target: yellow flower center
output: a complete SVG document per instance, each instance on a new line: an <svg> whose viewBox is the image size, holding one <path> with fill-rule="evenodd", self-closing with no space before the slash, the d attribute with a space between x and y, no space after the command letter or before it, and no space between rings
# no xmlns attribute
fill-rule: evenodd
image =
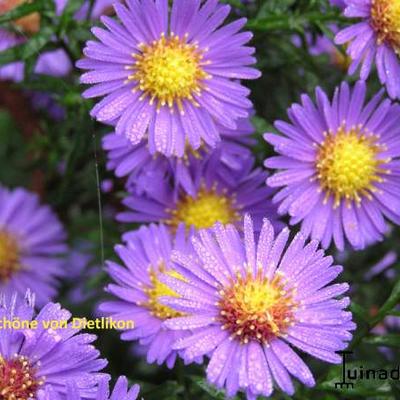
<svg viewBox="0 0 400 400"><path fill-rule="evenodd" d="M385 42L391 45L398 54L400 53L400 0L372 0L371 7L371 23L378 36L378 43L381 44Z"/></svg>
<svg viewBox="0 0 400 400"><path fill-rule="evenodd" d="M6 400L27 400L36 397L37 390L44 382L42 379L38 380L35 376L36 371L30 364L28 359L23 356L16 356L9 360L4 359L0 354L0 398Z"/></svg>
<svg viewBox="0 0 400 400"><path fill-rule="evenodd" d="M25 33L32 34L37 33L40 28L40 17L39 13L35 12L35 13L30 14L17 20L13 21L14 25L22 29ZM31 3L33 0L0 0L0 16L8 12L25 3Z"/></svg>
<svg viewBox="0 0 400 400"><path fill-rule="evenodd" d="M20 261L20 253L18 245L16 239L11 235L5 231L0 230L0 283L9 280L13 274L21 268Z"/></svg>
<svg viewBox="0 0 400 400"><path fill-rule="evenodd" d="M128 77L128 81L137 81L139 89L144 92L141 99L150 96L150 103L157 101L159 107L167 105L171 108L175 103L182 113L183 111L182 101L188 100L197 105L194 95L200 95L204 80L210 77L203 69L203 52L199 50L197 45L186 43L187 36L182 39L172 33L168 38L162 35L160 39L149 45L141 44L140 49L141 53L132 55L136 60L135 64L126 68L134 70L133 74Z"/></svg>
<svg viewBox="0 0 400 400"><path fill-rule="evenodd" d="M175 278L185 281L184 277L177 272L173 270L166 271L165 267L162 263L157 269L150 269L150 277L151 285L143 291L148 295L148 301L142 305L151 310L151 314L163 320L171 318L179 317L184 316L184 313L175 310L159 302L160 297L167 296L178 298L180 297L175 291L165 284L161 282L158 278L160 273L164 273Z"/></svg>
<svg viewBox="0 0 400 400"><path fill-rule="evenodd" d="M268 343L276 337L284 335L294 320L294 311L298 308L294 298L295 290L286 290L284 279L281 275L277 274L272 281L262 276L260 271L255 278L250 272L244 279L240 274L229 288L220 291L221 299L218 304L220 309L220 320L223 324L222 329L230 331L234 338L239 339L243 343L247 343L253 339L261 343Z"/></svg>
<svg viewBox="0 0 400 400"><path fill-rule="evenodd" d="M197 229L202 229L211 227L217 222L224 224L234 223L240 220L240 215L237 210L237 205L235 208L235 199L229 199L225 193L219 193L214 189L209 190L203 187L198 192L197 197L193 197L188 195L178 202L177 207L173 210L168 210L172 217L165 222L175 230L182 222L188 227L193 226Z"/></svg>
<svg viewBox="0 0 400 400"><path fill-rule="evenodd" d="M375 135L366 135L362 133L360 127L353 128L347 132L343 126L338 129L337 134L331 133L327 134L324 141L318 150L316 168L318 173L317 177L323 190L326 192L325 202L331 194L335 200L335 207L339 206L341 200L345 199L348 201L355 200L358 204L363 196L371 198L370 192L376 191L374 183L383 181L381 174L388 173L381 166L391 160L378 158L379 153L386 148L378 143L379 137Z"/></svg>

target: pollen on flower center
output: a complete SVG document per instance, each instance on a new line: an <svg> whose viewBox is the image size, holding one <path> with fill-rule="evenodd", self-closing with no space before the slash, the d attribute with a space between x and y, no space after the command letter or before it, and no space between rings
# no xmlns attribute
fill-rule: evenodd
<svg viewBox="0 0 400 400"><path fill-rule="evenodd" d="M249 273L244 279L241 275L237 275L237 280L228 288L220 291L221 299L218 304L220 309L220 319L223 324L222 328L231 332L233 338L239 339L243 344L253 340L263 343L268 343L276 337L285 335L288 329L294 320L294 312L297 308L297 304L294 300L294 290L286 290L284 279L281 275L277 274L273 280L269 280L261 275L261 272L255 277Z"/></svg>
<svg viewBox="0 0 400 400"><path fill-rule="evenodd" d="M45 382L41 379L37 379L35 375L36 373L35 368L31 366L30 362L26 357L17 355L9 360L5 359L0 355L0 398L6 400L27 400L36 397L37 390Z"/></svg>
<svg viewBox="0 0 400 400"><path fill-rule="evenodd" d="M159 107L167 104L171 108L175 103L182 113L182 101L188 100L197 105L194 95L200 95L203 83L210 76L204 71L203 52L199 50L197 44L190 44L186 42L187 37L181 38L173 34L168 37L162 35L160 39L148 45L143 43L140 47L140 53L133 55L136 60L135 64L126 68L134 70L133 74L129 76L128 81L137 81L139 89L144 92L142 98L149 96L151 104L156 100Z"/></svg>
<svg viewBox="0 0 400 400"><path fill-rule="evenodd" d="M337 207L343 199L348 201L355 200L358 204L363 196L370 198L372 192L376 191L374 184L383 181L381 174L389 173L381 166L391 160L385 159L379 159L379 154L386 148L378 143L379 137L375 135L367 135L362 133L360 127L354 128L347 132L342 125L336 133L331 133L327 134L324 141L318 150L316 167L317 169L317 177L320 183L321 187L326 193L326 199L333 194L335 201L335 207Z"/></svg>
<svg viewBox="0 0 400 400"><path fill-rule="evenodd" d="M151 268L149 272L150 276L151 285L144 290L148 297L148 301L142 305L150 309L152 314L153 315L163 320L171 318L180 317L185 315L182 313L162 304L159 299L164 296L179 298L180 296L172 289L168 286L162 282L158 278L159 274L164 273L178 279L184 281L184 278L177 272L173 270L165 271L165 267L162 263L157 269Z"/></svg>
<svg viewBox="0 0 400 400"><path fill-rule="evenodd" d="M165 222L174 229L178 227L180 223L184 223L188 227L193 226L197 229L202 229L212 227L217 221L223 224L234 223L240 220L240 216L235 206L235 200L228 197L226 193L218 193L216 189L207 189L203 187L198 192L197 197L193 197L188 195L179 201L175 209L169 211L172 217Z"/></svg>
<svg viewBox="0 0 400 400"><path fill-rule="evenodd" d="M14 273L20 269L20 253L18 245L16 239L11 235L5 231L0 230L0 283L8 280Z"/></svg>
<svg viewBox="0 0 400 400"><path fill-rule="evenodd" d="M22 29L26 33L33 34L38 32L40 28L40 17L39 13L35 12L35 13L30 14L17 20L13 21L13 24ZM30 0L0 0L0 16L16 8L24 3L28 3L33 2Z"/></svg>
<svg viewBox="0 0 400 400"><path fill-rule="evenodd" d="M372 0L371 5L371 24L377 34L379 44L386 42L392 46L397 53L400 53L400 0Z"/></svg>

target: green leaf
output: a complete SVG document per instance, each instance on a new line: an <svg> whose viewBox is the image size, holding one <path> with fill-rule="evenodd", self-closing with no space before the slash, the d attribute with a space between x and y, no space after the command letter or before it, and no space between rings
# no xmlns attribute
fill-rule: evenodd
<svg viewBox="0 0 400 400"><path fill-rule="evenodd" d="M366 337L363 339L364 343L365 343L376 346L377 346L400 347L400 335L398 334L386 334L388 335L376 336L372 336Z"/></svg>
<svg viewBox="0 0 400 400"><path fill-rule="evenodd" d="M11 10L0 16L0 23L3 23L15 20L36 12L42 12L46 10L50 10L54 9L53 2L44 0L37 0L32 2L25 2L21 5Z"/></svg>
<svg viewBox="0 0 400 400"><path fill-rule="evenodd" d="M221 400L225 400L226 398L225 394L224 392L219 390L214 387L210 386L206 380L202 378L199 378L195 377L197 378L192 378L192 380L195 384L198 387L203 391L209 395L211 399Z"/></svg>
<svg viewBox="0 0 400 400"><path fill-rule="evenodd" d="M392 311L387 315L394 316L400 317L400 311Z"/></svg>
<svg viewBox="0 0 400 400"><path fill-rule="evenodd" d="M354 315L364 322L369 322L370 318L369 317L369 313L365 308L358 304L353 301L351 304L350 308Z"/></svg>
<svg viewBox="0 0 400 400"><path fill-rule="evenodd" d="M167 381L152 390L144 392L143 395L144 398L150 400L162 399L169 400L173 400L179 398L182 393L184 389L176 382L172 381Z"/></svg>
<svg viewBox="0 0 400 400"><path fill-rule="evenodd" d="M0 65L3 65L18 61L24 61L31 57L40 55L40 51L49 43L53 35L53 30L48 27L43 29L29 40L21 45L10 48L0 53Z"/></svg>
<svg viewBox="0 0 400 400"><path fill-rule="evenodd" d="M377 316L374 321L375 324L380 321L386 316L391 313L394 309L400 302L400 278L396 283L389 297L383 305L379 311Z"/></svg>
<svg viewBox="0 0 400 400"><path fill-rule="evenodd" d="M264 18L268 16L272 13L277 14L281 14L286 13L287 15L288 10L295 2L295 0L270 0L268 1L267 1L261 6L257 16L258 19Z"/></svg>
<svg viewBox="0 0 400 400"><path fill-rule="evenodd" d="M42 75L37 75L31 80L27 82L24 82L24 87L28 89L46 92L50 92L58 94L63 94L67 92L67 89L71 91L75 89L69 82L63 79L61 81L60 78L41 74Z"/></svg>
<svg viewBox="0 0 400 400"><path fill-rule="evenodd" d="M247 7L240 1L242 0L221 0L222 3L226 3L229 4L238 9L244 9Z"/></svg>
<svg viewBox="0 0 400 400"><path fill-rule="evenodd" d="M288 30L290 31L295 30L299 30L304 22L302 19L296 18L290 15L279 15L277 16L274 15L253 20L252 20L247 23L247 28L253 30L266 32L270 31L279 30Z"/></svg>
<svg viewBox="0 0 400 400"><path fill-rule="evenodd" d="M71 25L75 23L73 16L82 6L84 2L82 1L84 0L69 0L60 18L60 27L61 35L65 33L67 29L68 25Z"/></svg>

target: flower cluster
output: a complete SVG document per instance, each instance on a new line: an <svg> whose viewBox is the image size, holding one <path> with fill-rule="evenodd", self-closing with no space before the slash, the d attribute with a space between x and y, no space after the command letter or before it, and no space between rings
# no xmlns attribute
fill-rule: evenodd
<svg viewBox="0 0 400 400"><path fill-rule="evenodd" d="M129 386L127 377L121 376L110 390L110 376L103 371L107 364L93 344L97 336L81 333L71 326L71 313L52 301L57 297L61 283L71 287L59 291L73 306L100 296L95 289L86 294L86 281L110 279L94 312L117 321L132 321L135 325L120 331L122 342L134 342L148 364L166 365L171 370L180 358L184 364L204 364L208 383L232 397L241 392L249 400L271 396L276 388L291 396L295 393L294 378L308 388L316 384L313 374L299 352L332 364L341 363L339 352L347 348L356 326L349 308L348 284L336 280L343 270L326 251L333 246L339 259L346 260L344 251L360 250L386 238L392 224L400 224L400 106L393 101L400 97L400 0L331 0L333 14L362 20L344 28L335 23L326 25L336 36L334 40L313 31L291 40L292 49L308 46L310 57L326 53L339 74L360 72L360 79L351 85L343 80L331 93L317 86L314 98L305 92L287 111L288 121L276 120L275 131L256 136L252 118L257 112L244 81L259 79L254 47L248 46L253 34L244 30L246 18L228 19L232 7L218 0L86 0L71 11L75 20L95 25L78 61L70 59L76 49L69 46L69 39L51 35L48 48L31 66L19 61L0 67L0 79L22 82L30 68L33 76L68 77L74 65L81 71L80 83L87 85L78 102L92 101L90 116L110 130L100 139L107 159L106 170L122 182L103 180L104 197L112 197L118 184L122 183L114 213L123 233L122 242L114 248L120 261L106 260L105 267L89 266L95 246L87 245L83 251L68 245L67 232L51 207L41 204L38 196L22 188L8 189L0 185L0 320L35 322L38 328L0 329L0 398L6 400L137 400L140 386ZM0 29L0 50L18 48L41 30L42 16L36 11ZM53 104L50 92L25 91L36 107L43 106L56 120L69 119L64 110ZM63 32L68 1L54 0L52 13L49 9L46 22L61 21L58 31ZM398 257L392 250L363 277L368 281L385 271ZM382 89L370 97L367 80L375 64ZM23 0L7 0L0 4L0 15L16 9ZM110 232L100 224L102 255ZM266 146L264 169L253 149ZM42 325L43 321L65 322L64 329ZM74 217L75 213L58 209L62 220ZM98 178L98 202L101 207L101 187ZM77 101L71 92L67 101Z"/></svg>

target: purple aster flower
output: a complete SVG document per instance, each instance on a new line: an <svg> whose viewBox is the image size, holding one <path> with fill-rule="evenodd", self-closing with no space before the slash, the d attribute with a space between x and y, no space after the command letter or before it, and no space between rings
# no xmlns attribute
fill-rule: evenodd
<svg viewBox="0 0 400 400"><path fill-rule="evenodd" d="M115 320L133 321L135 326L133 330L127 330L121 334L122 340L130 341L139 340L139 344L147 350L147 362L161 364L166 363L169 368L173 367L178 353L171 348L173 342L180 337L187 336L186 332L182 333L166 329L162 325L165 320L182 314L160 303L159 298L165 295L175 296L175 293L160 281L159 276L163 273L178 278L181 278L170 259L172 250L187 252L187 245L185 237L185 230L183 226L178 229L176 235L172 236L164 226L151 225L147 227L141 227L138 231L125 234L123 238L125 244L116 246L115 250L123 262L124 266L111 262L107 262L107 271L115 282L107 286L107 291L118 299L105 302L99 306L100 312L110 316Z"/></svg>
<svg viewBox="0 0 400 400"><path fill-rule="evenodd" d="M265 166L281 170L267 180L269 186L283 188L274 196L274 201L279 203L278 211L282 214L288 213L291 217L291 224L302 222L302 233L320 241L326 249L333 239L338 249L343 250L346 238L354 248L360 249L371 243L381 239L387 228L384 217L396 223L400 223L400 186L399 175L400 105L392 104L389 99L382 100L382 92L378 93L365 106L366 84L360 80L352 90L345 82L336 90L331 102L320 88L316 88L316 106L307 94L302 96L302 104L295 104L287 111L291 122L276 121L275 126L283 135L267 134L263 137L273 146L279 155L266 160Z"/></svg>
<svg viewBox="0 0 400 400"><path fill-rule="evenodd" d="M373 62L375 61L381 83L386 85L390 97L395 98L400 98L400 62L399 58L400 46L400 1L396 0L345 0L346 7L344 11L344 15L350 18L358 17L363 20L344 29L337 34L335 40L339 44L349 43L347 53L353 60L348 73L353 74L360 66L360 77L364 80L368 78Z"/></svg>
<svg viewBox="0 0 400 400"><path fill-rule="evenodd" d="M121 24L108 17L101 18L107 29L95 28L91 30L99 41L89 41L84 51L86 58L78 62L78 67L90 70L81 76L81 82L94 85L82 94L86 98L106 96L92 110L91 115L101 122L116 125L116 134L124 134L135 146L146 136L150 147L166 155L183 156L187 145L197 150L204 142L213 148L221 139L216 123L230 129L236 129L237 119L248 117L252 104L247 98L250 91L239 83L237 79L254 79L259 77L259 72L249 66L255 63L254 49L245 46L252 36L250 32L239 32L247 20L243 18L221 27L231 8L214 0L201 3L196 0L174 0L170 13L167 0L135 1L130 0L127 7L118 3L114 5Z"/></svg>
<svg viewBox="0 0 400 400"><path fill-rule="evenodd" d="M54 297L57 293L58 278L64 274L63 270L65 261L60 257L67 249L65 232L57 217L48 206L40 205L38 196L21 188L9 190L0 186L0 291L10 294L15 291L23 295L28 287L36 293L38 304L42 305Z"/></svg>
<svg viewBox="0 0 400 400"><path fill-rule="evenodd" d="M344 310L349 304L349 298L337 298L348 290L348 284L330 284L342 271L342 266L332 265L333 257L325 257L316 240L305 245L305 238L299 232L285 251L290 231L286 228L275 238L272 224L265 218L258 242L255 238L251 218L247 215L244 220L244 238L233 225L225 227L218 223L210 230L202 230L191 239L195 251L191 254L175 251L172 258L178 266L183 279L179 280L165 274L159 279L178 294L174 297L164 297L162 301L164 305L186 314L163 322L170 330L196 330L190 336L176 341L173 348L184 352L183 356L188 360L204 355L209 355L210 359L207 369L207 379L219 388L225 388L229 397L241 390L245 391L248 399L254 399L259 395L270 396L273 390L274 383L291 396L294 390L290 375L294 376L307 386L315 385L313 376L307 366L293 350L297 348L313 356L330 363L341 363L341 358L336 352L345 348L352 336L349 331L355 328L351 313Z"/></svg>
<svg viewBox="0 0 400 400"><path fill-rule="evenodd" d="M346 0L330 0L330 4L333 6L340 7L338 8L344 9L346 6Z"/></svg>
<svg viewBox="0 0 400 400"><path fill-rule="evenodd" d="M240 223L243 213L250 213L254 219L257 230L261 227L263 217L269 217L278 229L283 227L278 218L277 209L271 200L274 190L265 186L266 172L259 168L253 169L254 163L253 156L245 160L237 172L227 169L221 168L221 160L219 154L212 158L205 163L201 160L193 159L189 168L191 172L191 180L194 184L190 191L183 189L175 190L174 184L161 169L157 169L152 174L142 176L143 180L140 184L142 188L146 188L143 193L138 193L131 190L127 197L123 200L123 204L131 210L119 213L116 218L122 222L163 222L174 231L182 222L188 227L192 226L197 229L211 227L218 221L225 224L232 223Z"/></svg>
<svg viewBox="0 0 400 400"><path fill-rule="evenodd" d="M62 106L57 103L52 94L46 92L38 91L27 91L26 93L34 109L41 112L46 112L48 116L57 121L64 120L66 115L65 110Z"/></svg>
<svg viewBox="0 0 400 400"><path fill-rule="evenodd" d="M59 77L67 75L71 69L71 63L63 50L58 49L58 50L49 51L44 53L39 56L35 69L35 73ZM17 61L0 67L0 80L8 80L16 82L21 82L24 78L24 63L21 61ZM0 29L0 52L21 44L25 42L25 38L19 35L7 31L3 29Z"/></svg>
<svg viewBox="0 0 400 400"><path fill-rule="evenodd" d="M340 70L347 71L348 68L351 62L351 60L348 56L343 54L334 43L332 39L324 34L318 35L314 38L309 32L306 35L307 44L309 45L308 49L310 54L314 56L327 55L330 60L330 64ZM293 39L294 44L299 47L301 46L301 41L299 36L295 36ZM332 33L337 33L339 29L336 25L332 24L329 27Z"/></svg>
<svg viewBox="0 0 400 400"><path fill-rule="evenodd" d="M128 386L128 379L124 376L119 377L111 394L109 388L109 383L107 378L101 379L99 386L96 392L96 400L136 400L140 389L138 385L135 385L130 388ZM52 387L48 387L44 394L37 400L85 400L80 394L75 382L69 382L67 392L65 396L60 396L54 391Z"/></svg>
<svg viewBox="0 0 400 400"><path fill-rule="evenodd" d="M369 269L364 276L366 280L370 280L378 275L383 274L388 278L394 277L395 271L391 268L398 259L397 253L393 251L389 251L376 263L371 267Z"/></svg>
<svg viewBox="0 0 400 400"><path fill-rule="evenodd" d="M23 63L18 61L0 67L0 80L12 80L18 82L23 79L24 68ZM0 51L3 51L7 49L23 43L24 39L19 37L14 34L7 31L3 29L0 29Z"/></svg>
<svg viewBox="0 0 400 400"><path fill-rule="evenodd" d="M113 182L111 179L104 179L101 183L101 191L104 193L108 193L112 192L114 183Z"/></svg>
<svg viewBox="0 0 400 400"><path fill-rule="evenodd" d="M195 193L191 169L191 165L198 160L206 161L218 157L221 162L220 168L235 171L239 171L244 162L251 157L251 151L247 146L255 143L250 137L254 132L254 128L248 119L240 119L236 130L220 128L221 135L223 139L216 150L204 147L196 151L188 151L183 158L169 157L154 153L154 149L149 149L145 140L134 146L125 136L113 134L106 135L103 140L103 147L107 152L108 159L107 168L115 171L117 178L129 175L127 187L136 186L136 190L141 191L140 182L145 182L154 173L161 173L169 179L173 179L176 189L182 186L187 192Z"/></svg>
<svg viewBox="0 0 400 400"><path fill-rule="evenodd" d="M68 275L65 280L70 284L70 288L66 295L69 302L74 305L86 302L100 296L102 291L98 288L91 287L91 284L102 271L102 267L99 265L93 264L93 246L91 242L83 241L79 241L68 254L68 257L65 263L68 267Z"/></svg>
<svg viewBox="0 0 400 400"><path fill-rule="evenodd" d="M59 329L45 328L45 322L55 321L67 323L71 317L70 313L58 304L50 303L44 306L36 317L34 311L34 297L28 293L24 302L16 296L0 296L0 322L11 321L18 319L26 324L30 321L35 321L36 326L25 327L12 329L3 326L0 330L0 393L4 399L33 399L40 398L50 386L54 392L60 395L66 393L68 381L73 380L80 395L86 399L94 399L96 394L96 386L100 380L108 376L98 372L106 366L107 362L99 358L99 352L90 344L97 338L93 335L82 334L70 325Z"/></svg>
<svg viewBox="0 0 400 400"><path fill-rule="evenodd" d="M95 0L89 17L93 20L99 19L103 15L110 15L114 14L113 4L116 2L122 2L119 0ZM80 19L85 19L89 11L90 3L89 1L85 1L84 5L82 6L80 10L76 13L75 18Z"/></svg>

